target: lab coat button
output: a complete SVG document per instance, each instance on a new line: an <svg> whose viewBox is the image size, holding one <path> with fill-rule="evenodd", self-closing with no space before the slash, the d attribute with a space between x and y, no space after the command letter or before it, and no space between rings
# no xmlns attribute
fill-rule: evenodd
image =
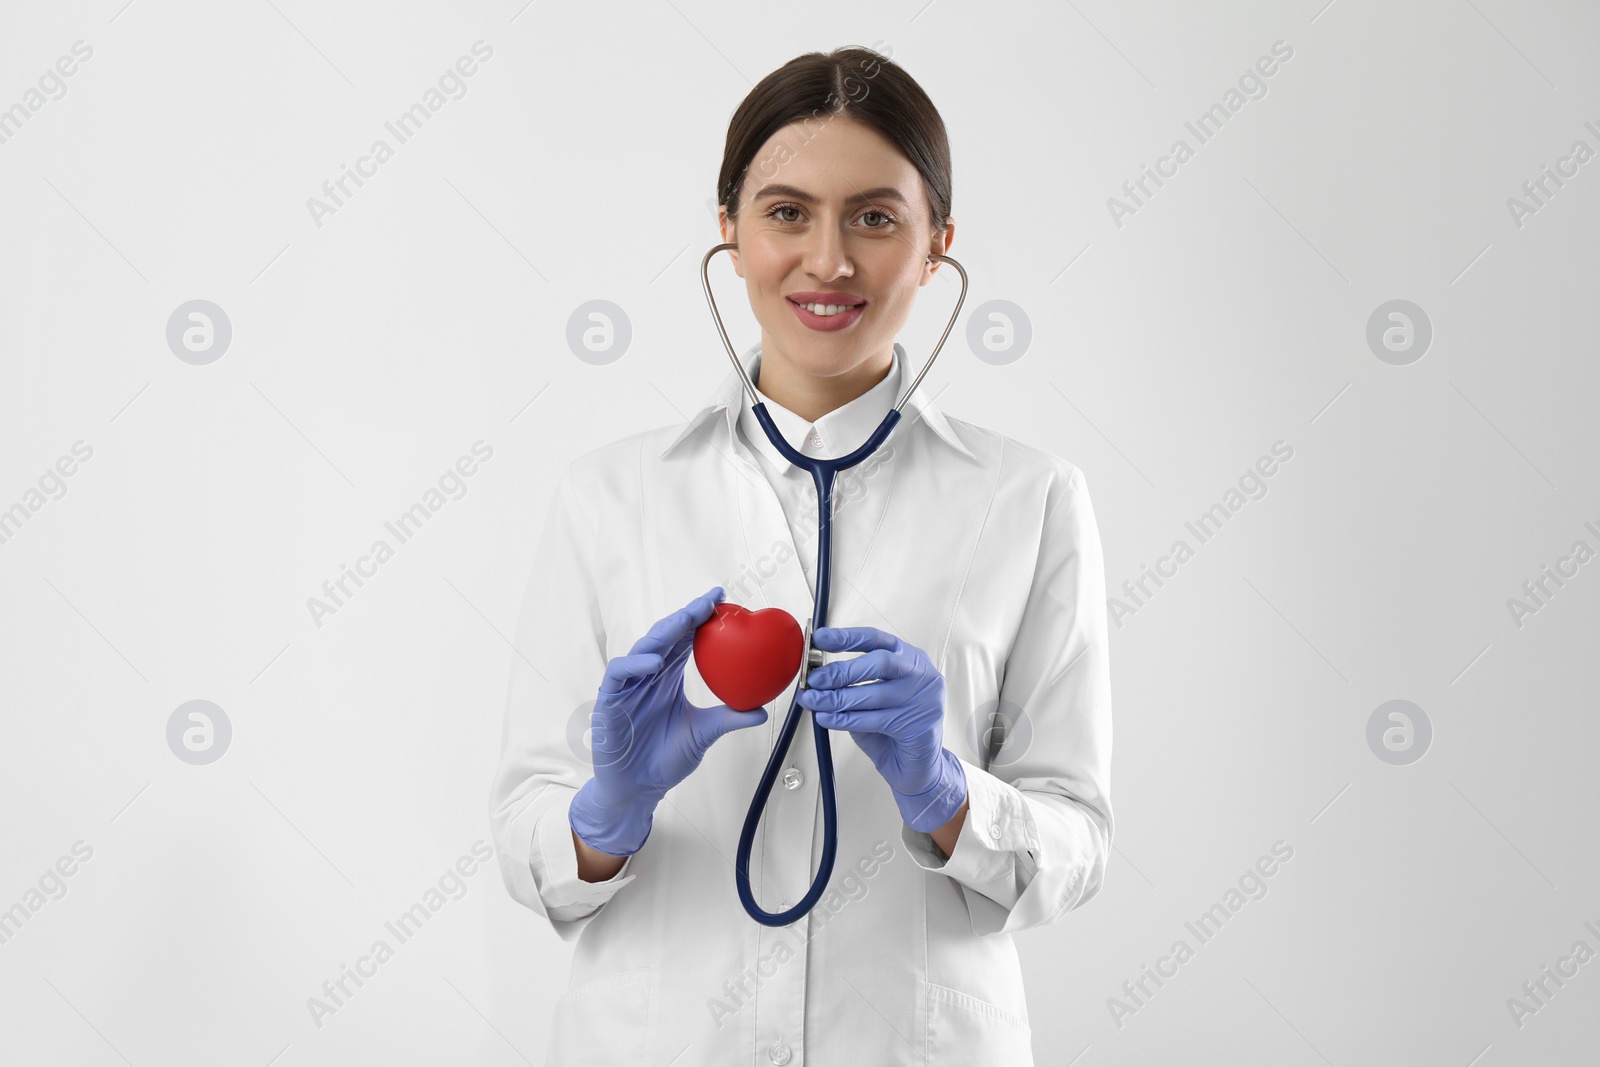
<svg viewBox="0 0 1600 1067"><path fill-rule="evenodd" d="M797 788L802 784L804 779L803 774L797 767L790 767L785 770L782 780L785 788L792 790Z"/></svg>
<svg viewBox="0 0 1600 1067"><path fill-rule="evenodd" d="M989 830L991 838L997 840L1001 837L1002 833L1001 826L997 823L994 824L991 824L990 831Z"/></svg>
<svg viewBox="0 0 1600 1067"><path fill-rule="evenodd" d="M787 1045L780 1042L772 1046L769 1052L769 1057L773 1063L781 1066L788 1063L791 1058L791 1050Z"/></svg>

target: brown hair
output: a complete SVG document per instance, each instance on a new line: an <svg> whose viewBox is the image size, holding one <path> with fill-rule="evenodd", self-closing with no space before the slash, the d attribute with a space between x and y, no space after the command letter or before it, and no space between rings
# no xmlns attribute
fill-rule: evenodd
<svg viewBox="0 0 1600 1067"><path fill-rule="evenodd" d="M813 52L798 56L763 78L742 101L730 120L717 188L719 204L726 204L730 218L738 218L738 190L757 153L774 133L790 123L845 114L872 126L898 148L921 174L930 203L932 231L941 232L952 209L951 155L944 123L927 94L905 70L877 51L860 47L843 47L829 53ZM758 163L758 174L773 163L769 158Z"/></svg>

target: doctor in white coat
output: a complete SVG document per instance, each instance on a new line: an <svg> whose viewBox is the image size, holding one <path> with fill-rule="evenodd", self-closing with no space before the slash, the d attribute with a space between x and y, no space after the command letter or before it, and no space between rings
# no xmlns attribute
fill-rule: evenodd
<svg viewBox="0 0 1600 1067"><path fill-rule="evenodd" d="M704 687L687 647L721 589L730 603L812 617L817 532L814 484L767 441L732 370L688 423L638 433L574 459L559 481L527 584L489 813L507 890L576 946L567 991L556 1004L548 1061L553 1065L1032 1065L1027 1000L1013 936L1067 915L1100 891L1111 847L1111 698L1102 548L1083 472L1065 459L941 413L920 385L880 452L841 476L834 493L832 629L881 635L883 672L815 699L833 710L839 844L829 890L806 916L780 929L753 922L736 894L734 858L743 821L799 679L764 711L733 713ZM723 234L763 332L744 364L785 439L806 455L833 458L855 450L877 426L917 371L895 339L952 238L949 151L942 120L911 76L876 52L852 48L800 56L760 82L732 116L719 184ZM820 855L822 814L811 724L803 719L753 845L751 889L766 911L782 911L806 894ZM592 708L629 727L635 747L665 736L686 742L670 751L631 753L656 769L647 799L617 815L626 777L584 734ZM945 802L936 825L913 829L904 766L931 756ZM911 673L924 678L916 710L871 707L859 694Z"/></svg>

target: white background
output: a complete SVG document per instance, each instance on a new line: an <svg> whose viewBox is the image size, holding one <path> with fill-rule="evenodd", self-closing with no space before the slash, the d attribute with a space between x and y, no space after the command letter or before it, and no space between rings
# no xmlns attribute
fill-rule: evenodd
<svg viewBox="0 0 1600 1067"><path fill-rule="evenodd" d="M1594 6L1497 0L1187 4L820 3L425 4L115 1L6 6L0 44L0 108L16 104L81 39L94 53L0 148L0 509L17 504L79 439L94 453L0 548L0 910L18 903L78 840L94 853L0 950L0 1061L85 1064L539 1063L572 948L506 893L491 862L320 1028L306 1004L481 839L522 587L556 474L577 454L648 427L682 423L730 367L700 294L699 258L718 238L710 209L729 114L757 80L800 52L875 42L920 81L945 117L955 153L955 255L973 280L961 322L924 385L947 412L1065 456L1085 470L1103 537L1111 593L1154 561L1280 439L1294 458L1113 635L1115 852L1104 890L1084 908L1020 937L1039 1063L1550 1064L1595 1048L1600 961L1590 962L1519 1028L1505 1002L1600 924L1595 703L1600 562L1591 562L1518 627L1506 602L1580 540L1600 551L1594 297L1600 161L1590 162L1519 228L1506 202L1580 140L1600 151ZM319 627L306 605L481 438L494 453L413 540ZM1281 39L1294 55L1154 196L1118 227L1106 204ZM494 51L452 99L320 227L306 205L480 39ZM1281 839L1295 853L1225 928L1119 1027L1107 1006ZM1424 308L1435 336L1420 361L1391 366L1367 346L1367 318L1392 298ZM1368 748L1367 719L1389 699L1415 701L1434 729L1425 758L1395 767ZM193 698L223 707L234 735L222 760L192 767L167 747L168 718ZM567 317L594 298L624 308L634 335L621 359L595 367L568 348ZM221 359L192 366L167 347L168 316L194 298L220 305L234 333ZM992 299L1024 309L1032 345L1005 366L980 360L966 343L967 313ZM931 285L902 341L919 367L956 295ZM758 339L739 284L723 256L712 267L736 347Z"/></svg>

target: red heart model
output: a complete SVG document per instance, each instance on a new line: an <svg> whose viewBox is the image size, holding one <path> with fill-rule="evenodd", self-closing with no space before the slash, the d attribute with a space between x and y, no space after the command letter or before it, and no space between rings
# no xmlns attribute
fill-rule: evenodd
<svg viewBox="0 0 1600 1067"><path fill-rule="evenodd" d="M740 712L759 709L779 695L795 677L801 662L805 634L792 615L779 607L754 611L726 602L715 605L712 617L696 629L693 645L696 666L709 689L727 706Z"/></svg>

